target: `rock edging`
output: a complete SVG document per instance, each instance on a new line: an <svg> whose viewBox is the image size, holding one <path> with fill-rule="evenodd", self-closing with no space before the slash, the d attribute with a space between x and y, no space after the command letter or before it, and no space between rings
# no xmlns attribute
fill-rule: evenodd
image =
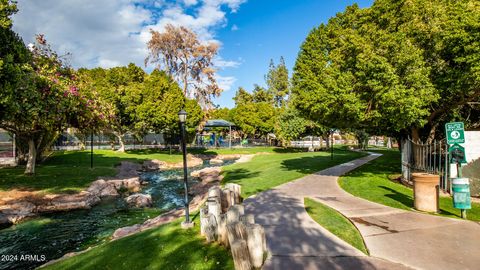
<svg viewBox="0 0 480 270"><path fill-rule="evenodd" d="M198 178L201 180L190 188L191 193L195 194L189 205L189 211L193 212L198 210L202 204L204 204L208 197L208 191L213 187L218 187L223 177L221 174L223 168L219 167L208 167L203 169L194 171L191 174L192 177ZM184 209L174 209L148 220L143 223L117 229L112 236L112 240L116 240L136 233L162 225L181 217L184 213ZM237 159L235 163L242 163L250 161L255 156L254 154L246 155L234 154L230 155L206 156L198 155L197 158L203 159L214 158L227 160L228 159Z"/></svg>
<svg viewBox="0 0 480 270"><path fill-rule="evenodd" d="M76 194L50 194L42 196L37 196L33 195L11 201L0 206L0 227L6 227L17 224L26 219L37 215L41 213L67 211L81 209L89 209L100 202L102 198L119 196L123 191L138 192L141 187L141 183L138 171L141 170L141 165L129 162L122 162L119 168L119 172L115 178L109 180L101 179L92 182L87 189Z"/></svg>

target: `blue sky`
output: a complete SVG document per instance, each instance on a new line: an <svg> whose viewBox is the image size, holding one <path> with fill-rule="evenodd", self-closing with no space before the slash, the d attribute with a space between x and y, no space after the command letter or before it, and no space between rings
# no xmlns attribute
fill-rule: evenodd
<svg viewBox="0 0 480 270"><path fill-rule="evenodd" d="M70 60L72 66L76 68L83 67L91 68L100 66L106 68L127 64L131 62L143 67L145 58L148 53L146 43L150 38L150 28L161 32L166 24L183 25L195 31L201 40L221 43L219 54L215 61L219 70L217 79L224 92L215 102L223 107L234 107L232 98L240 85L250 91L254 84L264 85L264 76L267 72L270 59L278 63L280 57L284 56L288 69L292 69L300 46L309 31L352 4L358 3L360 7L369 7L374 0L309 0L293 1L271 0L91 0L22 0L18 2L19 11L13 18L13 27L22 37L26 43L33 42L35 34L42 33L57 52L61 54L68 52L73 54ZM152 71L151 65L145 70Z"/></svg>
<svg viewBox="0 0 480 270"><path fill-rule="evenodd" d="M361 7L367 7L372 4L372 0L358 1L338 0L334 1L310 0L294 1L258 0L242 4L238 12L228 16L228 26L218 31L218 39L223 42L221 54L224 59L239 61L240 65L236 68L230 68L219 72L225 76L234 76L236 80L229 91L224 92L217 101L221 106L234 107L232 97L240 85L251 92L254 83L265 85L264 76L267 72L270 59L278 63L280 57L284 56L288 69L292 69L301 44L312 28L327 22L329 18L344 10L346 6L356 3ZM237 31L232 31L233 24L237 27Z"/></svg>

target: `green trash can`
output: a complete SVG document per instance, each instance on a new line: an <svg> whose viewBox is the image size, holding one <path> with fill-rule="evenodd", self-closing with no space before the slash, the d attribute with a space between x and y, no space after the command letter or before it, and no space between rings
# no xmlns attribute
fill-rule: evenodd
<svg viewBox="0 0 480 270"><path fill-rule="evenodd" d="M469 179L467 178L454 178L452 182L453 198L453 204L455 208L460 209L471 209L471 201L470 194Z"/></svg>

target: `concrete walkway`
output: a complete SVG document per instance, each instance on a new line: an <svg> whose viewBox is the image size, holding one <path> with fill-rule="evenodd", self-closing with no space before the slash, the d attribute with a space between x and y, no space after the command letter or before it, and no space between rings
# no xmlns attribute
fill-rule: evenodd
<svg viewBox="0 0 480 270"><path fill-rule="evenodd" d="M342 190L337 183L338 177L378 157L378 155L371 155L366 157L333 167L288 183L245 200L246 212L254 214L257 222L265 227L270 256L263 269L406 269L410 268L421 269L480 269L480 223L445 218L392 208L358 198ZM370 252L370 257L365 255L318 225L305 211L303 201L304 197L311 197L339 211L352 220L361 233Z"/></svg>

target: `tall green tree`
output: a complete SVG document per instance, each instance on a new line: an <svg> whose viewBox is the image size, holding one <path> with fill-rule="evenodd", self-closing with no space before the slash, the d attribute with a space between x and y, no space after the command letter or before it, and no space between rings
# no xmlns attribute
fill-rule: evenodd
<svg viewBox="0 0 480 270"><path fill-rule="evenodd" d="M242 87L239 87L233 99L235 102L236 106L240 105L241 104L245 104L251 102L253 102L253 96L247 91Z"/></svg>
<svg viewBox="0 0 480 270"><path fill-rule="evenodd" d="M284 58L282 56L278 65L273 62L273 59L270 61L269 70L265 76L265 80L267 84L268 88L268 92L273 96L273 102L276 107L284 107L288 96L290 91L290 87L288 70L285 64Z"/></svg>
<svg viewBox="0 0 480 270"><path fill-rule="evenodd" d="M231 109L224 107L224 108L220 108L212 109L208 114L208 119L224 119L222 120L232 121Z"/></svg>
<svg viewBox="0 0 480 270"><path fill-rule="evenodd" d="M203 117L203 113L201 108L195 100L185 99L182 92L177 83L170 78L165 72L154 70L150 75L146 76L144 82L129 85L126 89L125 99L136 100L127 109L131 119L134 119L135 129L144 132L154 131L160 133L170 132L178 130L178 112L184 107L188 115L187 120L187 126L191 132L195 129Z"/></svg>
<svg viewBox="0 0 480 270"><path fill-rule="evenodd" d="M291 140L300 138L306 131L307 127L311 125L310 121L309 121L302 117L296 109L292 108L288 108L279 113L275 126L275 133L277 137L281 142L283 146L288 146Z"/></svg>
<svg viewBox="0 0 480 270"><path fill-rule="evenodd" d="M125 151L124 137L126 133L134 130L136 120L132 113L136 105L140 102L140 91L135 91L131 88L138 88L143 84L146 74L140 67L131 63L127 66L123 67L116 67L109 69L96 68L91 70L83 69L79 70L86 91L92 93L96 93L101 100L110 105L108 112L104 112L105 124L105 128L118 138L120 145L118 151L123 152Z"/></svg>
<svg viewBox="0 0 480 270"><path fill-rule="evenodd" d="M203 111L196 101L185 98L177 83L163 71L154 70L151 74L146 74L140 67L130 64L125 67L116 67L109 69L96 68L91 70L82 69L79 73L84 81L86 91L95 92L103 103L111 105L104 107L104 115L108 116L102 126L103 129L113 134L118 138L120 145L119 151L125 151L124 137L128 132L140 136L150 132L162 133L173 136L178 133L178 112L183 108L188 112L187 125L189 133L193 132L203 117Z"/></svg>
<svg viewBox="0 0 480 270"><path fill-rule="evenodd" d="M274 100L274 96L266 89L257 84L255 84L254 87L254 89L252 93L252 101L256 103L264 102L266 103L273 104Z"/></svg>
<svg viewBox="0 0 480 270"><path fill-rule="evenodd" d="M255 84L255 89L252 94L240 87L234 98L236 105L230 112L231 120L240 128L243 133L244 137L262 137L274 131L275 119L276 111L271 102L272 97L267 90Z"/></svg>
<svg viewBox="0 0 480 270"><path fill-rule="evenodd" d="M401 1L385 0L377 0L371 8L361 9L356 5L349 7L326 24L312 30L302 45L294 70L293 81L294 105L307 117L324 125L342 128L355 128L373 134L386 134L392 136L411 136L417 139L434 138L437 127L453 112L471 102L478 101L480 94L478 71L479 47L480 36L479 31L480 11L478 1L449 1L405 0Z"/></svg>

